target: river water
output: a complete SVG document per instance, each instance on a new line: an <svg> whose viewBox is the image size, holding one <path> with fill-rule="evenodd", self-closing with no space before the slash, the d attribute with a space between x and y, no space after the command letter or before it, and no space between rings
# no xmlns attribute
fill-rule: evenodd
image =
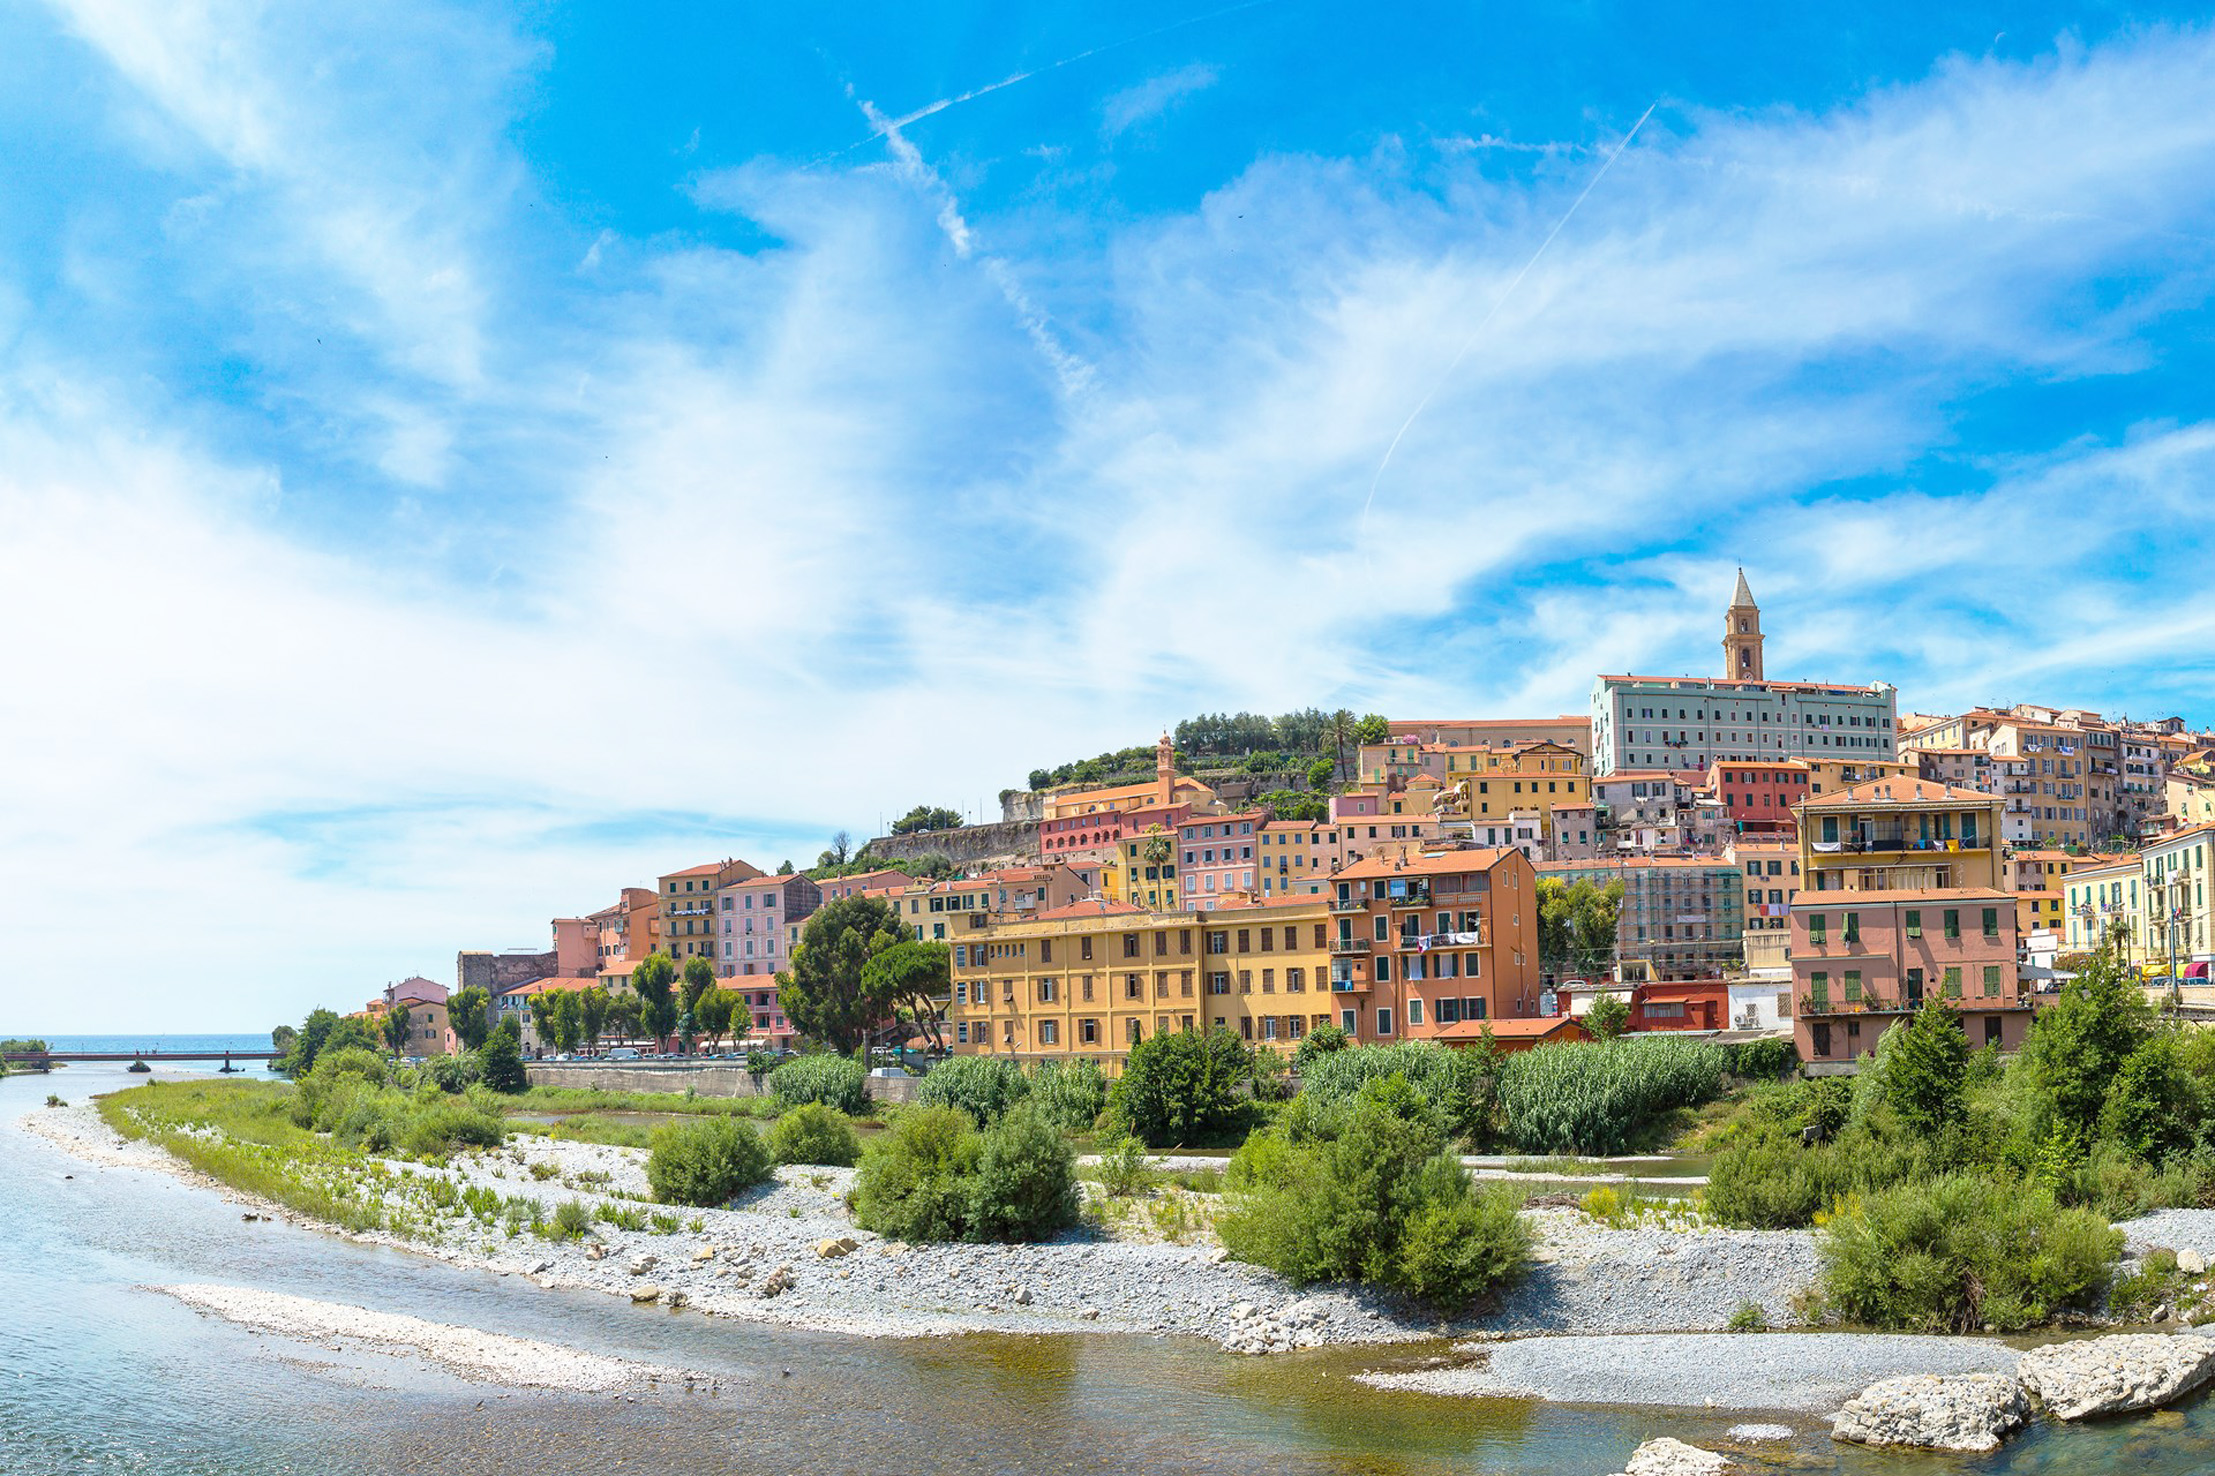
<svg viewBox="0 0 2215 1476"><path fill-rule="evenodd" d="M135 1083L119 1068L82 1066L0 1081L0 1437L0 1472L19 1473L595 1473L1011 1472L1501 1473L1577 1476L1616 1471L1639 1441L1659 1433L1712 1442L1739 1416L1715 1411L1628 1411L1375 1392L1347 1378L1359 1368L1408 1365L1442 1348L1237 1358L1194 1343L1109 1335L892 1341L809 1334L626 1306L600 1294L561 1292L280 1224L246 1223L226 1197L150 1171L88 1166L12 1125L53 1091L73 1101ZM475 1386L403 1360L321 1348L211 1320L146 1287L188 1280L247 1285L528 1336L720 1374L720 1395L665 1393L636 1401ZM2215 1406L2202 1399L2176 1421L2035 1432L1981 1462L1895 1456L1835 1447L1805 1418L1793 1466L1857 1476L2126 1471L2157 1476L2215 1471Z"/></svg>

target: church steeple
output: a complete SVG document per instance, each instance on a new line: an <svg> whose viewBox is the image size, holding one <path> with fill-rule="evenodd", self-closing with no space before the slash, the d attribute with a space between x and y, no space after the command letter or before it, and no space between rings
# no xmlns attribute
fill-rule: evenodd
<svg viewBox="0 0 2215 1476"><path fill-rule="evenodd" d="M1157 805L1166 808L1174 803L1175 785L1175 767L1174 746L1168 733L1164 731L1157 744Z"/></svg>
<svg viewBox="0 0 2215 1476"><path fill-rule="evenodd" d="M1763 680L1763 640L1759 611L1741 566L1738 571L1734 592L1726 617L1726 628L1722 643L1725 656L1725 678L1735 680Z"/></svg>

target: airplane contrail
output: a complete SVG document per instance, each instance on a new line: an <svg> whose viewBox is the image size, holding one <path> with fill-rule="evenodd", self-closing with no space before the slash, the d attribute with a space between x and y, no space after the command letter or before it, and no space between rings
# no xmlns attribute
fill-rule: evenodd
<svg viewBox="0 0 2215 1476"><path fill-rule="evenodd" d="M1468 354L1493 318L1536 264L1659 105L1658 97L1639 117L1525 263L1467 337L1461 347L1393 437L1376 471L1362 509L1359 531L1363 532L1381 480L1400 442Z"/></svg>
<svg viewBox="0 0 2215 1476"><path fill-rule="evenodd" d="M1183 28L1259 6L1277 3L1277 0L1244 0L1238 3L1160 26L1145 32L1111 41L948 98L940 99L898 117L878 120L871 135L816 162L823 163L843 156L921 120L955 106L1113 50L1121 48Z"/></svg>

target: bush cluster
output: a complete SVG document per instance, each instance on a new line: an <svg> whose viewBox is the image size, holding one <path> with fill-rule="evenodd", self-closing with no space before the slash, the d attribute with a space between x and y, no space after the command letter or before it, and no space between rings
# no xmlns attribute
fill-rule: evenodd
<svg viewBox="0 0 2215 1476"><path fill-rule="evenodd" d="M336 1145L378 1154L396 1153L423 1159L441 1158L458 1148L498 1146L505 1138L505 1118L486 1100L448 1094L426 1080L412 1092L397 1086L383 1057L365 1048L349 1047L323 1053L293 1088L287 1110L295 1125L330 1135Z"/></svg>
<svg viewBox="0 0 2215 1476"><path fill-rule="evenodd" d="M1252 1048L1224 1028L1200 1032L1166 1032L1132 1045L1123 1070L1108 1094L1109 1110L1119 1127L1154 1148L1211 1143L1244 1131L1253 1113L1251 1089L1257 1066Z"/></svg>
<svg viewBox="0 0 2215 1476"><path fill-rule="evenodd" d="M1317 1110L1347 1109L1370 1083L1397 1075L1413 1088L1451 1134L1464 1137L1475 1136L1483 1127L1482 1115L1490 1094L1485 1062L1478 1054L1426 1041L1379 1045L1347 1045L1312 1058L1302 1070L1301 1095Z"/></svg>
<svg viewBox="0 0 2215 1476"><path fill-rule="evenodd" d="M965 1112L980 1127L997 1118L1029 1093L1031 1082L1016 1063L1004 1057L974 1055L956 1056L937 1064L924 1076L917 1092L917 1101L930 1105L952 1107Z"/></svg>
<svg viewBox="0 0 2215 1476"><path fill-rule="evenodd" d="M1853 1323L1930 1332L1966 1332L1988 1327L2008 1332L2046 1322L2061 1310L2094 1308L2107 1288L2123 1237L2091 1210L2060 1207L2048 1192L1977 1175L1946 1175L1847 1200L1830 1216L1822 1242L1824 1304L1831 1313Z"/></svg>
<svg viewBox="0 0 2215 1476"><path fill-rule="evenodd" d="M1544 1046L1502 1058L1497 1092L1512 1145L1525 1153L1613 1154L1623 1151L1631 1133L1648 1120L1673 1108L1695 1106L1719 1095L1724 1085L1722 1053L1712 1045L1664 1035L1644 1035L1607 1042Z"/></svg>
<svg viewBox="0 0 2215 1476"><path fill-rule="evenodd" d="M798 1056L779 1065L768 1076L770 1090L787 1108L816 1102L855 1117L867 1111L866 1068L856 1059L829 1054Z"/></svg>
<svg viewBox="0 0 2215 1476"><path fill-rule="evenodd" d="M852 1166L860 1157L860 1143L851 1119L837 1110L818 1103L809 1103L792 1109L777 1120L769 1132L769 1148L777 1163L825 1166Z"/></svg>
<svg viewBox="0 0 2215 1476"><path fill-rule="evenodd" d="M1029 1097L1055 1126L1065 1133L1087 1133L1094 1128L1107 1104L1108 1082L1098 1063L1088 1060L1073 1060L1064 1062L1047 1061L1036 1065L1031 1072Z"/></svg>
<svg viewBox="0 0 2215 1476"><path fill-rule="evenodd" d="M1396 1073L1362 1085L1348 1111L1298 1108L1272 1127L1256 1132L1233 1157L1230 1173L1231 1204L1216 1226L1230 1254L1300 1282L1351 1280L1391 1286L1451 1310L1520 1275L1528 1259L1529 1235L1513 1198L1501 1189L1474 1194L1467 1172L1447 1147L1447 1133L1436 1109L1404 1076Z"/></svg>
<svg viewBox="0 0 2215 1476"><path fill-rule="evenodd" d="M647 1167L649 1184L657 1202L705 1207L722 1207L741 1191L772 1177L770 1150L752 1125L731 1116L714 1116L664 1124L653 1136Z"/></svg>
<svg viewBox="0 0 2215 1476"><path fill-rule="evenodd" d="M1076 1221L1080 1204L1072 1150L1036 1106L1026 1103L1009 1110L980 1133L969 1113L953 1107L918 1104L899 1113L888 1132L864 1154L853 1200L857 1222L876 1233L906 1241L1036 1241Z"/></svg>

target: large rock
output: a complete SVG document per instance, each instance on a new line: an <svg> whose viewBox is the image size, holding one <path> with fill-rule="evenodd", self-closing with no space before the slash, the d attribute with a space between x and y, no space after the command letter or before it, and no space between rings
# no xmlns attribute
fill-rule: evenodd
<svg viewBox="0 0 2215 1476"><path fill-rule="evenodd" d="M1880 1380L1848 1403L1833 1417L1833 1439L1880 1446L1904 1446L1975 1452L1990 1451L2028 1418L2029 1406L2021 1384L2011 1376L1975 1374L1915 1375Z"/></svg>
<svg viewBox="0 0 2215 1476"><path fill-rule="evenodd" d="M1733 1469L1734 1464L1727 1456L1688 1445L1671 1437L1661 1437L1644 1443L1634 1452L1620 1476L1722 1476Z"/></svg>
<svg viewBox="0 0 2215 1476"><path fill-rule="evenodd" d="M2057 1418L2071 1420L2165 1405L2215 1377L2215 1340L2200 1335L2122 1334L2044 1346L2024 1354L2018 1369L2023 1385Z"/></svg>

